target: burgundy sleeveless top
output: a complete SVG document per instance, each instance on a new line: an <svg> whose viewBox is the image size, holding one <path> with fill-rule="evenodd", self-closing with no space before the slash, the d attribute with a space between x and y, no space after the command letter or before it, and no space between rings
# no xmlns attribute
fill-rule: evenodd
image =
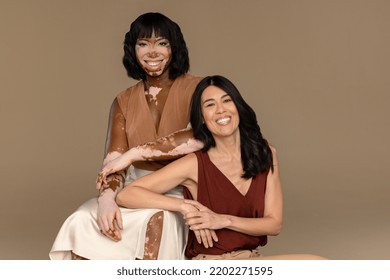
<svg viewBox="0 0 390 280"><path fill-rule="evenodd" d="M220 214L227 214L241 217L254 218L261 218L264 214L264 198L265 196L267 172L256 175L253 179L246 195L242 195L223 173L211 162L207 152L197 151L196 154L198 161L198 201L213 211ZM197 242L192 230L189 231L189 238L186 249L186 256L190 258L202 253L203 254L217 255L238 250L250 250L267 244L267 236L253 236L228 229L215 230L218 237L218 242L214 242L213 248L207 248ZM184 193L185 198L192 199L191 193L185 188Z"/></svg>

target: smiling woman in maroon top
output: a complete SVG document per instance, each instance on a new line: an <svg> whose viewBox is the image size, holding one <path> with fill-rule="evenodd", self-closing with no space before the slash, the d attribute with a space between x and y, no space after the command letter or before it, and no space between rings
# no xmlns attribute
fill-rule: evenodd
<svg viewBox="0 0 390 280"><path fill-rule="evenodd" d="M304 254L263 257L258 250L258 246L264 246L267 241L267 235L278 235L282 227L282 194L276 150L263 138L253 110L243 99L236 87L227 79L221 76L211 76L203 79L197 86L193 95L191 111L191 123L195 138L203 142L204 146L203 150L188 155L151 174L130 183L117 195L117 204L129 208L159 208L182 213L189 228L189 238L186 250L187 257L195 259L245 259L249 258L274 259L322 259L319 256ZM178 185L184 185L186 189L186 199L162 195Z"/></svg>

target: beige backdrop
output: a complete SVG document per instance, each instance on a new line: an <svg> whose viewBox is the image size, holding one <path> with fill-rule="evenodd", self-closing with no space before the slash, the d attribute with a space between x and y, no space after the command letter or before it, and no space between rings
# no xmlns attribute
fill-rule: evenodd
<svg viewBox="0 0 390 280"><path fill-rule="evenodd" d="M162 1L128 0L103 1L93 0L34 0L0 0L0 54L1 130L0 259L47 259L50 248L59 228L68 215L87 199L95 195L94 182L102 160L109 106L117 93L135 83L127 77L121 62L123 37L130 24L139 14L149 11L159 11L172 18L181 26L190 50L191 72L198 75L223 74L232 80L256 111L264 133L279 151L285 202L284 229L278 237L272 237L264 250L265 254L308 252L323 255L333 259L390 259L389 151L390 19L390 2L385 0L264 1L204 0L191 1L169 0Z"/></svg>

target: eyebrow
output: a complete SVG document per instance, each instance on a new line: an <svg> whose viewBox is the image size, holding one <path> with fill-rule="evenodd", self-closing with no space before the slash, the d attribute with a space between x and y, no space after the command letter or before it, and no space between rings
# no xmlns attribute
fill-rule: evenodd
<svg viewBox="0 0 390 280"><path fill-rule="evenodd" d="M215 100L216 99L210 98L208 100L207 98L204 102L203 100L203 104L207 102ZM222 96L221 99L225 98L225 97L230 95L226 94Z"/></svg>
<svg viewBox="0 0 390 280"><path fill-rule="evenodd" d="M138 38L137 41L141 40L145 40L146 41L151 38L155 38L157 40L155 41L165 40L169 40L167 38L161 37L156 37L158 38L152 37L145 37L143 38Z"/></svg>

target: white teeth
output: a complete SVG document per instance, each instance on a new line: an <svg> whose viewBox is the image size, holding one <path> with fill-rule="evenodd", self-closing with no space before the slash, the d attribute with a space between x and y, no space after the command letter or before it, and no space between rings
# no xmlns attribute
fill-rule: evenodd
<svg viewBox="0 0 390 280"><path fill-rule="evenodd" d="M219 124L226 124L230 119L230 117L225 117L227 118L218 119L216 122Z"/></svg>
<svg viewBox="0 0 390 280"><path fill-rule="evenodd" d="M160 62L147 62L148 65L152 66L156 66L160 64Z"/></svg>

